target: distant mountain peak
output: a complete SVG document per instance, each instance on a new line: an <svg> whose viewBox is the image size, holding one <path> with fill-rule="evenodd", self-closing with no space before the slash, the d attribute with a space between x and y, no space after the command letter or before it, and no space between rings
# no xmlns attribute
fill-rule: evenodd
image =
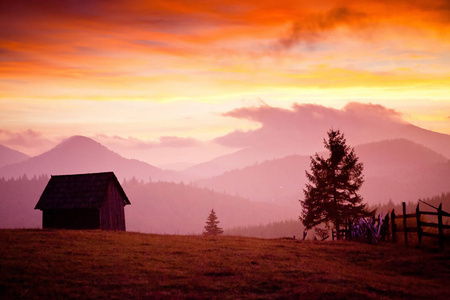
<svg viewBox="0 0 450 300"><path fill-rule="evenodd" d="M120 156L118 154L96 141L90 138L83 136L77 135L68 138L44 154L48 153L52 153L59 152L69 155L77 155L77 156L81 154L90 156L103 155L109 156L113 155L116 156Z"/></svg>
<svg viewBox="0 0 450 300"><path fill-rule="evenodd" d="M55 147L63 147L68 145L73 146L71 145L76 145L87 146L96 145L104 147L103 145L90 138L83 136L79 135L75 135L68 138L62 142L58 145Z"/></svg>
<svg viewBox="0 0 450 300"><path fill-rule="evenodd" d="M0 177L8 178L20 176L26 174L30 176L43 174L54 175L85 173L93 173L109 171L114 171L119 178L130 178L134 177L147 180L150 178L153 180L176 180L180 177L174 172L164 171L147 163L136 160L128 159L121 156L103 145L88 137L76 135L67 139L48 151L38 156L32 158L24 162L0 168Z"/></svg>
<svg viewBox="0 0 450 300"><path fill-rule="evenodd" d="M359 155L363 158L368 155L373 157L374 150L378 155L377 159L380 157L391 161L390 165L395 164L416 165L416 166L429 164L444 163L448 161L448 158L426 146L404 138L400 138L398 139L392 139L360 145L356 147ZM379 164L381 161L373 161L374 165Z"/></svg>
<svg viewBox="0 0 450 300"><path fill-rule="evenodd" d="M85 136L79 135L75 135L73 136L72 136L66 139L64 142L68 142L81 141L88 141L95 142L94 140Z"/></svg>

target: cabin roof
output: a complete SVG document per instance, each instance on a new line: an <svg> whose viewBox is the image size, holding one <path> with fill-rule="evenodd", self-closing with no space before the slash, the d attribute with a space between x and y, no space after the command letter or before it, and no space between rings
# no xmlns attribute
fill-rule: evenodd
<svg viewBox="0 0 450 300"><path fill-rule="evenodd" d="M113 182L118 190L123 199L125 206L130 203L124 191L113 172L105 172L103 173L96 173L52 176L42 194L35 208L40 210L55 209L75 209L98 208L101 206L106 195L109 184Z"/></svg>

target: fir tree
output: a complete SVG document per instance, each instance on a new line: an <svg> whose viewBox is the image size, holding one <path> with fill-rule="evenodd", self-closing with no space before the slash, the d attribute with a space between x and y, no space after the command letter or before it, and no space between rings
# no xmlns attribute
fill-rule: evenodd
<svg viewBox="0 0 450 300"><path fill-rule="evenodd" d="M324 140L324 146L329 152L329 158L324 158L316 153L311 159L311 172L305 172L309 182L304 190L304 199L300 201L303 207L300 219L308 230L322 223L327 224L332 223L336 229L348 221L372 214L362 202L363 198L357 193L364 181L362 173L364 165L360 162L353 149L346 145L346 140L339 130L330 130L328 133L328 140Z"/></svg>
<svg viewBox="0 0 450 300"><path fill-rule="evenodd" d="M219 235L223 234L223 229L217 226L221 222L219 222L215 212L214 209L212 209L207 219L206 224L204 227L205 231L204 230L203 235L208 236L212 236Z"/></svg>

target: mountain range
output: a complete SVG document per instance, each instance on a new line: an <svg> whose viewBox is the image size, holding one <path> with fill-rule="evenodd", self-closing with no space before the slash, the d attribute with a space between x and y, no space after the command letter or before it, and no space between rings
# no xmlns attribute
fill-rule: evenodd
<svg viewBox="0 0 450 300"><path fill-rule="evenodd" d="M233 157L246 156L249 149L215 159L206 164L211 166L229 161L229 167L234 163L236 168L218 175L196 181L185 172L163 170L144 162L123 157L90 138L79 136L73 136L50 150L35 157L27 158L23 155L18 159L26 159L0 168L0 178L17 178L25 174L30 177L35 176L114 171L119 180L136 178L145 181L194 182L197 186L232 195L237 195L255 201L271 202L290 207L297 207L298 201L303 195L303 188L306 183L305 171L309 169L310 157L306 155L293 155L265 161L248 166L239 164L242 160L233 161ZM367 202L371 204L384 203L390 200L395 202L408 201L424 197L430 197L450 190L448 183L450 176L450 163L447 157L429 148L405 139L392 139L355 146L355 150L364 166L365 182L360 192ZM264 157L262 151L258 159ZM205 167L201 163L198 168Z"/></svg>
<svg viewBox="0 0 450 300"><path fill-rule="evenodd" d="M361 194L369 204L373 205L391 200L396 202L417 200L419 198L428 197L445 192L450 191L448 179L450 175L450 161L444 156L430 149L405 139L396 139L366 144L355 147L355 151L364 165L365 182L362 187ZM303 197L303 189L307 181L304 171L309 170L310 156L292 155L279 159L270 160L240 169L236 169L214 177L196 181L199 186L242 196L255 201L262 201L276 203L294 207L298 207L298 200ZM318 153L323 156L327 153Z"/></svg>
<svg viewBox="0 0 450 300"><path fill-rule="evenodd" d="M192 167L182 172L161 169L141 161L125 158L92 139L81 136L73 136L41 155L30 157L5 147L0 147L0 178L4 178L0 190L4 204L11 209L4 211L0 227L16 227L39 226L40 215L32 210L44 185L41 174L53 175L113 171L123 183L133 205L126 208L129 230L159 233L199 233L210 209L214 208L226 227L246 226L297 218L300 210L298 200L303 197L303 189L306 182L305 171L309 170L310 156L317 152L324 156L323 139L324 132L319 136L315 136L313 143L305 142L306 149L315 149L307 154L295 153L293 145L305 140L296 141L287 146L282 145L280 139L264 142L269 145L251 143L241 150ZM372 136L379 139L355 145L353 141L364 140L363 128L349 130L348 141L363 164L365 181L360 192L367 203L371 205L388 202L415 201L419 198L431 197L449 191L450 165L450 136L432 132L406 124L396 125L403 129L382 139L380 134ZM24 174L30 177L37 176L40 186L34 185L28 195L26 191ZM252 137L256 132L241 132L243 136ZM403 132L408 138L398 138L399 132ZM10 219L9 215L22 216Z"/></svg>
<svg viewBox="0 0 450 300"><path fill-rule="evenodd" d="M89 138L81 136L74 136L69 138L50 150L40 155L21 161L4 166L0 168L0 177L9 178L13 177L16 178L26 174L27 176L56 175L83 173L90 173L110 171L114 171L116 175L120 180L126 178L130 179L134 177L145 180L181 181L181 174L173 171L163 170L144 162L133 159L127 159L114 152L97 142Z"/></svg>
<svg viewBox="0 0 450 300"><path fill-rule="evenodd" d="M405 139L426 147L450 159L450 135L427 130L405 122L399 113L379 105L355 103L350 103L340 110L317 105L295 105L290 109L286 109L268 106L239 108L226 114L225 116L257 122L261 124L259 128L246 131L236 131L216 139L215 142L222 145L240 148L241 150L189 168L185 171L200 178L209 178L237 168L242 168L267 160L278 159L293 155L304 155L308 156L323 150L323 140L326 136L326 132L331 128L340 130L345 135L348 145L355 146L387 140Z"/></svg>

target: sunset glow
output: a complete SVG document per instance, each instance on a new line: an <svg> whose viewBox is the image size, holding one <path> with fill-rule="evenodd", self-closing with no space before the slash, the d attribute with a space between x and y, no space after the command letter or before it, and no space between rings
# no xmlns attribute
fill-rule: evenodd
<svg viewBox="0 0 450 300"><path fill-rule="evenodd" d="M357 1L234 1L34 1L0 1L0 143L31 155L39 154L63 139L75 134L97 137L107 145L116 145L132 140L136 151L145 151L139 158L152 163L151 155L158 158L158 163L168 163L176 154L164 161L162 153L181 145L166 143L175 139L187 148L202 145L211 145L206 152L192 151L191 161L199 162L229 152L231 148L213 144L212 140L236 130L257 129L261 123L245 119L232 118L223 114L239 108L257 106L263 104L288 109L295 103L301 104L310 103L341 109L351 102L380 104L401 114L403 120L429 130L450 134L450 3L446 0L411 1L406 0L384 1L367 0Z"/></svg>

